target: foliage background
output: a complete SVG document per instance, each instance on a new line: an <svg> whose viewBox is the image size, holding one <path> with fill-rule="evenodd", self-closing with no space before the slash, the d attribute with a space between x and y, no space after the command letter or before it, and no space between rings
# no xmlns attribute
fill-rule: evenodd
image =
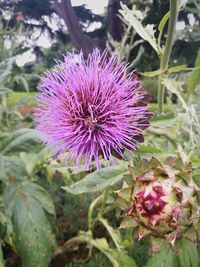
<svg viewBox="0 0 200 267"><path fill-rule="evenodd" d="M132 239L132 230L118 230L121 218L121 210L115 202L116 197L113 192L121 186L123 174L127 171L126 163L119 161L118 166L106 167L99 171L94 168L89 172L75 166L66 166L64 160L51 157L51 152L43 146L40 135L35 129L32 115L35 104L35 92L41 74L54 65L54 59L61 59L64 53L73 49L77 51L82 50L86 56L95 47L102 49L106 48L115 53L119 61L124 60L131 64L131 68L136 70L141 77L143 87L151 93L152 101L150 108L154 113L154 117L145 137L145 142L132 157L148 158L155 156L161 159L169 155L176 155L193 162L194 177L199 184L200 146L199 92L200 88L200 55L199 51L200 37L199 29L200 17L200 4L198 0L179 1L182 7L179 13L176 33L167 75L162 78L166 88L164 113L160 114L158 110L157 88L160 63L159 57L151 46L151 42L145 41L140 34L140 30L131 21L127 22L124 14L119 15L120 1L110 0L104 14L97 15L84 6L72 7L69 0L56 1L42 0L3 0L0 4L0 168L0 233L1 239L0 266L16 267L21 266L27 267L110 266L130 267L137 266L154 267L161 266L200 267L199 247L194 247L184 239L179 257L172 253L167 245L163 246L159 253L151 258L147 240L136 241ZM169 1L131 1L125 0L121 2L133 9L131 14L135 22L139 13L142 18L141 23L143 28L147 25L155 25L148 33L151 38L157 39L159 35L159 25L162 29L161 48L165 43L168 27L160 22L169 9ZM35 59L22 65L18 64L20 56L30 51ZM39 45L39 37L45 34L49 37L50 47L46 48ZM99 23L99 28L91 27L94 22Z"/></svg>

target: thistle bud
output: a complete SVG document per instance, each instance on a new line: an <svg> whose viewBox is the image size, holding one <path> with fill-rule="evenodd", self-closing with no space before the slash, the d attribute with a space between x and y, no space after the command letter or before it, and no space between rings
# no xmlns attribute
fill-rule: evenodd
<svg viewBox="0 0 200 267"><path fill-rule="evenodd" d="M150 161L144 160L135 166L129 166L129 170L130 174L124 176L127 186L117 192L119 197L118 201L125 209L125 215L120 226L121 228L134 227L134 237L139 240L148 235L150 240L151 251L154 255L159 249L164 240L168 242L176 254L178 252L179 242L183 236L194 244L197 244L197 228L200 221L199 189L192 178L192 171L191 164L186 164L184 165L181 159L168 158L163 164L153 157Z"/></svg>

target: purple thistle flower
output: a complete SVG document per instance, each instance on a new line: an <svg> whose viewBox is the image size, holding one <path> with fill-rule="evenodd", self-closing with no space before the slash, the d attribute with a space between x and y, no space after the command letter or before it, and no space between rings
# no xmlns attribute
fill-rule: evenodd
<svg viewBox="0 0 200 267"><path fill-rule="evenodd" d="M127 66L125 63L117 64L115 57L108 58L107 51L102 54L96 49L85 62L82 53L78 55L68 53L65 57L63 62L58 62L55 68L49 73L42 77L41 83L38 87L39 92L37 96L38 105L35 111L35 119L37 123L37 129L43 133L45 143L49 145L57 155L67 151L67 160L75 160L78 166L84 158L86 168L90 168L93 160L95 160L97 168L99 168L99 158L100 154L105 160L112 160L114 154L123 158L123 153L124 149L135 150L137 143L141 141L144 129L148 126L148 122L150 113L147 110L147 104L150 99L146 92L141 89L138 79L134 73L126 74Z"/></svg>

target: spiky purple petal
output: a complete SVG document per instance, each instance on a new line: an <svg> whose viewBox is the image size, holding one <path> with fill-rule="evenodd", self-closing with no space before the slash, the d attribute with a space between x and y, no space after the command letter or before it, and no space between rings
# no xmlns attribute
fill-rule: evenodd
<svg viewBox="0 0 200 267"><path fill-rule="evenodd" d="M85 62L82 53L78 55L68 53L65 57L63 62L58 62L54 69L42 77L41 83L38 87L39 92L37 96L38 105L35 111L35 119L37 123L37 129L42 132L46 143L51 147L56 154L60 154L64 152L68 152L67 160L71 160L75 159L78 166L83 158L87 169L90 167L94 159L98 168L99 166L99 154L107 161L113 158L112 154L113 152L122 157L124 149L135 150L138 142L148 124L149 114L147 111L147 103L149 100L145 91L141 89L139 82L134 73L127 74L127 66L125 63L117 64L115 57L108 58L106 51L101 55L99 51L95 50Z"/></svg>

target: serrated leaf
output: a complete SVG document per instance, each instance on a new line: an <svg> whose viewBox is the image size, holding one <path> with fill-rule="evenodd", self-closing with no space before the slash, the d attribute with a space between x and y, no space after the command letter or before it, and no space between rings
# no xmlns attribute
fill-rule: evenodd
<svg viewBox="0 0 200 267"><path fill-rule="evenodd" d="M127 168L127 163L121 163L120 165L103 168L100 170L95 171L90 174L89 174L79 181L70 186L67 186L61 187L65 190L73 194L78 194L87 193L98 192L103 190L107 187L111 186L120 181L123 179L123 174L127 171L128 167Z"/></svg>
<svg viewBox="0 0 200 267"><path fill-rule="evenodd" d="M55 242L53 235L51 231L51 227L48 221L43 207L46 205L46 201L41 200L41 194L39 197L37 191L33 183L27 180L25 181L20 181L20 182L13 178L10 182L10 184L6 186L3 196L4 205L6 206L6 211L7 215L11 220L13 227L14 238L14 242L22 260L24 266L33 267L48 267L50 262L53 249Z"/></svg>
<svg viewBox="0 0 200 267"><path fill-rule="evenodd" d="M122 15L125 20L131 25L140 37L142 37L142 39L148 42L154 49L157 53L159 53L157 43L156 45L156 40L154 36L154 34L153 25L148 25L145 27L144 28L138 17L137 12L139 11L135 10L129 10L127 6L122 4L122 10L119 11Z"/></svg>
<svg viewBox="0 0 200 267"><path fill-rule="evenodd" d="M186 111L188 111L188 107L186 103L182 94L182 88L183 82L174 80L175 79L165 78L164 78L162 82L162 83L167 89L168 90L176 95L177 95L177 96L181 103L183 107Z"/></svg>

